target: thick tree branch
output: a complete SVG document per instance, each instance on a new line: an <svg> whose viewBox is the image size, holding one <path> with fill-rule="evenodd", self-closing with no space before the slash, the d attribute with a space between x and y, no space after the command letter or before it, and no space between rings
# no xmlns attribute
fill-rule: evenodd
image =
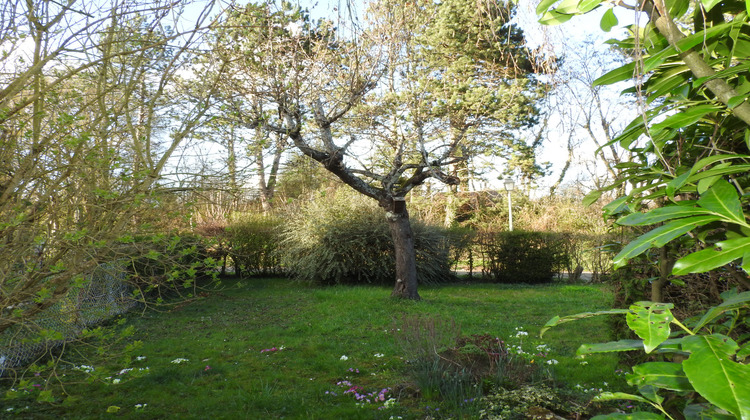
<svg viewBox="0 0 750 420"><path fill-rule="evenodd" d="M706 63L698 52L693 49L681 50L678 42L686 37L676 25L666 12L667 9L664 0L653 0L645 5L651 21L659 32L666 38L669 44L677 50L679 54L696 78L701 78L714 76L716 72L710 65ZM716 78L705 82L706 87L724 104L728 105L730 100L739 95L726 81L720 78ZM750 126L750 104L746 101L732 109L732 113Z"/></svg>

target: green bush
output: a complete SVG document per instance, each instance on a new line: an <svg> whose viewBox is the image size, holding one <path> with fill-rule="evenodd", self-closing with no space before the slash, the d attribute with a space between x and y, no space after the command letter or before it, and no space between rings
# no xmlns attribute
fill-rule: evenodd
<svg viewBox="0 0 750 420"><path fill-rule="evenodd" d="M274 275L282 273L278 254L276 250L278 241L278 228L281 223L281 219L271 216L265 216L261 214L242 214L234 217L227 228L230 246L230 254L235 266L235 272L239 275Z"/></svg>
<svg viewBox="0 0 750 420"><path fill-rule="evenodd" d="M507 232L486 233L481 235L480 242L484 259L484 271L493 281L505 283L526 283L533 284L551 282L555 273L567 268L570 264L570 259L566 249L566 239L564 235L553 233L519 231Z"/></svg>
<svg viewBox="0 0 750 420"><path fill-rule="evenodd" d="M323 195L307 204L285 224L282 230L280 250L283 264L293 276L302 281L323 284L357 283L378 284L389 284L395 280L395 264L394 249L389 228L383 212L371 199L354 194L339 191L329 196ZM423 284L442 282L451 279L449 255L449 237L442 227L426 225L412 219L412 227L415 239L418 279Z"/></svg>

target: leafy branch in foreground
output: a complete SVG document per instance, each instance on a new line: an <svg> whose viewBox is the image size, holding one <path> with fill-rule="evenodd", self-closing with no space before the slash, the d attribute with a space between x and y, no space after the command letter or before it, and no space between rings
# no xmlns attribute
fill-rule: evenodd
<svg viewBox="0 0 750 420"><path fill-rule="evenodd" d="M577 351L578 355L636 350L643 350L648 354L658 354L662 360L642 363L633 367L633 372L627 375L628 384L637 387L639 395L621 392L605 392L595 397L597 401L619 400L623 399L649 404L670 419L674 419L674 403L677 399L682 403L681 412L687 419L708 418L750 418L750 365L743 363L750 355L750 345L747 334L740 334L737 342L729 336L736 336L748 327L747 312L750 307L750 292L738 293L731 291L723 294L724 302L708 310L700 319L686 324L676 319L671 312L672 304L648 302L638 302L626 309L582 313L565 317L554 317L541 329L540 336L551 328L567 322L602 315L625 314L628 327L640 338L597 344L584 344ZM638 418L663 418L655 414L645 412L637 412ZM594 417L597 419L622 418L622 413ZM696 392L705 402L693 399ZM670 399L663 396L664 392L672 394ZM674 331L670 330L672 325L678 328ZM671 406L664 404L668 399Z"/></svg>

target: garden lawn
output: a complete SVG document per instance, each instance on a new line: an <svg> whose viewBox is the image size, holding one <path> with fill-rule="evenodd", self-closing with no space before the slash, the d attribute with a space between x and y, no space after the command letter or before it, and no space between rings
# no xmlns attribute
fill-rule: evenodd
<svg viewBox="0 0 750 420"><path fill-rule="evenodd" d="M490 334L530 351L543 342L553 350L536 361L551 367L559 384L574 389L615 388L617 361L614 355L602 355L581 360L572 357L581 343L606 341L610 338L605 318L589 319L552 329L542 340L537 337L541 326L553 316L611 308L612 297L604 286L555 284L538 286L477 284L454 284L420 288L421 302L390 299L390 288L358 286L319 287L302 285L283 279L256 279L224 284L221 290L212 290L192 301L129 315L123 326L135 326L135 334L129 341L141 341L128 362L116 348L105 351L116 358L97 356L96 346L76 345L55 372L66 383L63 389L54 379L14 384L13 399L3 399L1 416L11 413L18 418L97 419L101 418L264 419L274 418L321 419L423 418L428 414L442 418L440 401L420 399L406 374L404 358L394 336L405 317L424 316L459 323L463 335ZM52 392L53 403L32 401L45 389ZM87 381L83 365L93 367L97 380Z"/></svg>

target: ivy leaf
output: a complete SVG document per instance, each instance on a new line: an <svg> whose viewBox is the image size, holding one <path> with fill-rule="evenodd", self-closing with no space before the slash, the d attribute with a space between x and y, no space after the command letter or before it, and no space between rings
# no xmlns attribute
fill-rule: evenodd
<svg viewBox="0 0 750 420"><path fill-rule="evenodd" d="M680 363L664 362L647 362L633 367L633 373L627 375L628 384L640 387L647 385L653 386L659 388L677 391L692 391L694 390L684 372Z"/></svg>
<svg viewBox="0 0 750 420"><path fill-rule="evenodd" d="M643 346L646 353L650 353L663 342L669 338L670 330L669 325L674 318L670 310L674 306L671 304L644 302L638 302L630 307L631 311L626 316L626 321L630 329L634 331L639 337L643 339Z"/></svg>
<svg viewBox="0 0 750 420"><path fill-rule="evenodd" d="M682 345L683 349L691 353L690 357L683 362L683 370L697 392L713 404L732 413L739 418L745 419L750 418L750 386L750 366L738 363L732 360L739 347L731 338L718 334L704 336L691 336L684 339Z"/></svg>

